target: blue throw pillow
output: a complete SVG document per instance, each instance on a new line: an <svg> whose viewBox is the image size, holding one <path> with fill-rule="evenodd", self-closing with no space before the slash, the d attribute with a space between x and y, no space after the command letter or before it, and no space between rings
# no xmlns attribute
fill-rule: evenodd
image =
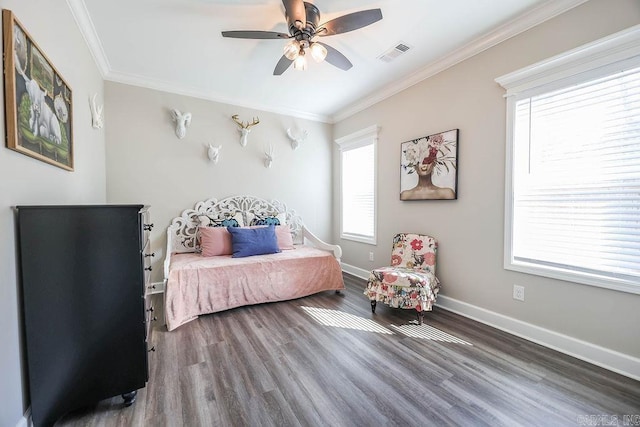
<svg viewBox="0 0 640 427"><path fill-rule="evenodd" d="M256 255L277 253L280 252L275 232L275 226L271 225L270 226L257 228L248 228L226 227L231 235L233 252L232 257L246 257Z"/></svg>

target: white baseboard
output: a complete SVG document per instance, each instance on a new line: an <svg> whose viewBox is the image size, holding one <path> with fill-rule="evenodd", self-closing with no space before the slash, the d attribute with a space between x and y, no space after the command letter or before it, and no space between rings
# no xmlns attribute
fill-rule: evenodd
<svg viewBox="0 0 640 427"><path fill-rule="evenodd" d="M15 427L33 427L33 425L31 417L31 408L29 407L23 416L18 422Z"/></svg>
<svg viewBox="0 0 640 427"><path fill-rule="evenodd" d="M351 274L362 279L367 280L369 276L370 272L370 271L365 270L348 264L342 263L341 264L342 270L347 273Z"/></svg>
<svg viewBox="0 0 640 427"><path fill-rule="evenodd" d="M436 306L498 329L549 348L585 361L636 380L640 380L640 359L550 330L510 317L439 294ZM366 280L370 272L348 264L342 263L343 271Z"/></svg>

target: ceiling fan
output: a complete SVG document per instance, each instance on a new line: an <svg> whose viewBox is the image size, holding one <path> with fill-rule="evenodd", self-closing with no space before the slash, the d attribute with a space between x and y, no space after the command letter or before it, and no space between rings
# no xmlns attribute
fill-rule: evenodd
<svg viewBox="0 0 640 427"><path fill-rule="evenodd" d="M356 30L374 23L382 19L381 9L374 9L364 10L344 15L319 25L320 17L320 12L314 4L301 0L283 0L285 14L290 34L268 31L252 30L222 31L222 37L253 39L290 39L289 43L284 47L284 54L278 62L272 75L281 75L294 63L294 69L302 70L306 69L306 60L305 56L308 51L317 62L325 61L345 71L354 66L344 55L334 48L324 43L315 40L315 38L340 34Z"/></svg>

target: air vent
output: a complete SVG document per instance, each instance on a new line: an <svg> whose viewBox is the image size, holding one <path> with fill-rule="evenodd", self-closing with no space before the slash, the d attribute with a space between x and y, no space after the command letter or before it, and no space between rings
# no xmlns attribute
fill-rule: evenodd
<svg viewBox="0 0 640 427"><path fill-rule="evenodd" d="M391 62L399 56L407 52L411 47L404 42L400 42L377 58L385 62Z"/></svg>

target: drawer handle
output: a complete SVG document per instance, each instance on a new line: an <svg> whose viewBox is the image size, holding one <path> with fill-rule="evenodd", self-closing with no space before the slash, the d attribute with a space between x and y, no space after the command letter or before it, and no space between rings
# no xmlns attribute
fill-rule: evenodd
<svg viewBox="0 0 640 427"><path fill-rule="evenodd" d="M155 352L156 350L154 345L152 348L148 349L148 352Z"/></svg>
<svg viewBox="0 0 640 427"><path fill-rule="evenodd" d="M155 253L150 253L152 254L144 254L145 259L147 257L154 257L155 255Z"/></svg>
<svg viewBox="0 0 640 427"><path fill-rule="evenodd" d="M150 322L157 321L158 320L156 316L155 316L149 320L152 321Z"/></svg>
<svg viewBox="0 0 640 427"><path fill-rule="evenodd" d="M149 312L153 312L154 311L154 307L151 307L145 311Z"/></svg>
<svg viewBox="0 0 640 427"><path fill-rule="evenodd" d="M144 270L148 271L152 271L152 267L150 265L149 267L145 267Z"/></svg>
<svg viewBox="0 0 640 427"><path fill-rule="evenodd" d="M146 231L151 231L154 226L153 222L152 224L145 224L143 225L143 229Z"/></svg>
<svg viewBox="0 0 640 427"><path fill-rule="evenodd" d="M154 290L156 289L156 285L152 285L148 287L151 289L155 289Z"/></svg>

